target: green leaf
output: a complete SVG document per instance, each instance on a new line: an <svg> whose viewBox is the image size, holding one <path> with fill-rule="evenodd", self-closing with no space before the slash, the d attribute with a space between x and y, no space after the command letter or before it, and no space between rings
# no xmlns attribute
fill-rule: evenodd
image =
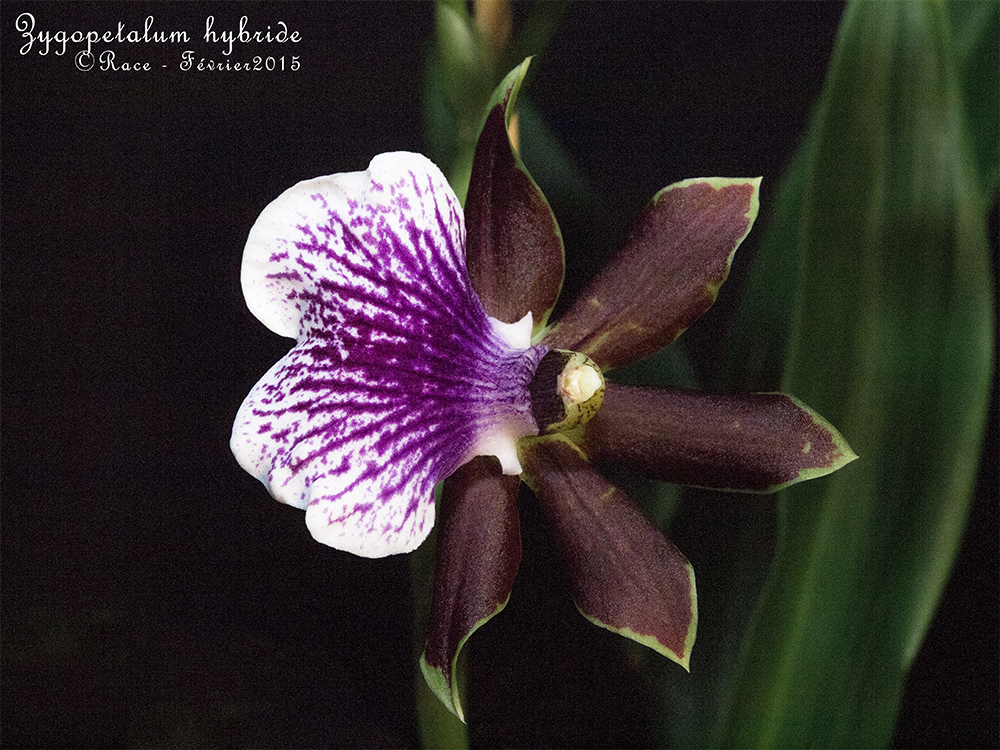
<svg viewBox="0 0 1000 750"><path fill-rule="evenodd" d="M1000 138L996 135L1000 129L1000 4L993 0L950 2L946 4L952 27L957 66L965 104L983 192L989 201L995 195L1000 179Z"/></svg>
<svg viewBox="0 0 1000 750"><path fill-rule="evenodd" d="M459 198L464 201L473 154L481 120L483 106L488 100L494 84L494 74L486 44L475 28L463 2L440 0L435 4L435 46L428 59L424 91L425 97L425 122L432 159L441 167Z"/></svg>
<svg viewBox="0 0 1000 750"><path fill-rule="evenodd" d="M783 388L807 401L840 428L862 459L831 477L785 490L780 496L778 554L748 634L718 743L742 747L878 747L889 743L906 672L920 645L960 543L981 450L993 360L993 295L982 191L970 142L946 5L932 2L855 3L848 5L824 93L794 179L801 180L801 209L786 204L778 214L798 221L771 238L796 242L799 272ZM768 244L761 255L789 250Z"/></svg>

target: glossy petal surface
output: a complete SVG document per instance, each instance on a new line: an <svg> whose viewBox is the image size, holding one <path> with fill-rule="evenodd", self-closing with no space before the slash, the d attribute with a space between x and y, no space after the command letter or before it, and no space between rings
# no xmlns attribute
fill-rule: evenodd
<svg viewBox="0 0 1000 750"><path fill-rule="evenodd" d="M473 285L489 315L505 322L515 322L531 311L536 331L544 326L561 290L564 270L563 242L559 228L545 197L510 144L507 130L519 86L529 66L527 60L500 83L487 116L476 148L465 211L468 224L468 266Z"/></svg>
<svg viewBox="0 0 1000 750"><path fill-rule="evenodd" d="M760 179L703 178L682 181L660 190L640 217L625 245L587 287L543 341L551 347L584 352L605 370L641 359L669 344L713 304L728 273L734 252L751 229L759 207L758 194Z"/></svg>
<svg viewBox="0 0 1000 750"><path fill-rule="evenodd" d="M826 475L857 458L844 439L826 420L792 397L778 393L730 395L702 393L676 389L649 389L607 384L603 407L588 425L581 446L589 459L598 463L616 462L650 476L686 485L754 492L772 492L793 483Z"/></svg>
<svg viewBox="0 0 1000 750"><path fill-rule="evenodd" d="M471 287L465 267L463 218L460 206L439 170L421 155L398 153L376 156L367 171L320 178L295 185L265 209L251 231L244 256L243 285L249 307L271 330L298 339L298 344L264 376L247 397L238 414L230 445L244 469L261 480L278 500L307 509L307 526L319 541L366 557L412 550L425 538L434 521L433 485L477 454L499 455L506 471L518 472L515 440L536 431L526 389L543 349L528 347L530 319L512 327L488 319Z"/></svg>
<svg viewBox="0 0 1000 750"><path fill-rule="evenodd" d="M446 706L462 719L463 715L456 675L456 666L460 650L472 633L502 609L508 601L521 556L517 499L520 480L516 477L503 475L498 464L490 458L478 457L463 466L445 481L441 502L430 628L421 666L428 683Z"/></svg>
<svg viewBox="0 0 1000 750"><path fill-rule="evenodd" d="M558 543L560 552L569 572L576 605L585 617L598 625L648 646L687 668L697 626L697 601L693 569L686 559L643 514L633 501L593 470L575 445L563 436L535 439L522 446L522 457L528 481L537 496Z"/></svg>

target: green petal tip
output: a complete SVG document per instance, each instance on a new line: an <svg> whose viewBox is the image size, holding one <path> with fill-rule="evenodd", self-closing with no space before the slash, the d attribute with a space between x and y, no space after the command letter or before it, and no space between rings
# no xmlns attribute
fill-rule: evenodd
<svg viewBox="0 0 1000 750"><path fill-rule="evenodd" d="M587 613L577 604L577 609L587 620L596 625L647 647L668 658L690 672L690 659L696 636L698 620L697 603L697 592L693 567L688 563L687 568L690 579L690 586L692 615L685 638L683 648L683 653L679 653L666 645L654 636L639 633L628 627L615 627Z"/></svg>
<svg viewBox="0 0 1000 750"><path fill-rule="evenodd" d="M421 670L427 684L445 707L464 723L466 724L457 686L453 673L451 681L447 678L442 669L432 666L427 662L425 654L421 654L419 662Z"/></svg>
<svg viewBox="0 0 1000 750"><path fill-rule="evenodd" d="M796 477L786 482L774 485L766 489L764 493L772 493L801 482L823 477L840 469L859 458L838 430L825 418L806 404L795 397L788 394L781 394L788 398L799 408L808 415L817 426L828 433L834 447L828 451L829 463L825 465L808 467L801 469ZM806 452L812 447L808 442L802 452Z"/></svg>

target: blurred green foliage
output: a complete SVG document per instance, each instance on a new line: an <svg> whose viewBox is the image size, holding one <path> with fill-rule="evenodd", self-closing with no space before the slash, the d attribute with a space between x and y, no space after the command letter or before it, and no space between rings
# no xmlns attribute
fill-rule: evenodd
<svg viewBox="0 0 1000 750"><path fill-rule="evenodd" d="M459 198L464 203L475 148L487 104L497 85L509 71L521 64L525 58L540 52L554 33L569 4L563 0L534 3L528 15L512 36L510 5L505 2L486 0L472 4L476 12L470 14L465 0L439 0L435 7L435 40L426 62L424 100L425 123L429 157L441 167ZM563 153L553 147L550 158L547 150L538 149L543 156L542 170L564 173L572 168ZM548 134L542 129L541 139Z"/></svg>
<svg viewBox="0 0 1000 750"><path fill-rule="evenodd" d="M832 477L786 490L779 499L778 553L744 642L737 676L722 714L716 742L725 746L871 747L889 744L907 671L918 650L961 541L980 455L993 366L993 295L986 218L996 179L998 9L996 3L856 2L847 7L826 86L806 140L779 193L775 216L751 277L729 351L733 379L757 388L778 385L803 399L839 427L861 459Z"/></svg>

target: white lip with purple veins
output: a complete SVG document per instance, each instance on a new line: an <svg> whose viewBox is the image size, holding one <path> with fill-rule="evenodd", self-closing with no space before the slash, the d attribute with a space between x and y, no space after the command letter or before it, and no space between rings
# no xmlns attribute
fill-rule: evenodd
<svg viewBox="0 0 1000 750"><path fill-rule="evenodd" d="M466 267L464 218L461 205L438 168L418 153L389 153L373 158L368 170L301 181L266 207L250 232L243 259L242 286L250 310L273 331L298 342L253 388L238 412L230 444L241 466L265 484L275 499L305 509L308 528L319 542L369 558L413 550L425 539L434 523L434 485L476 455L497 455L505 473L519 474L516 441L538 433L527 388L547 346L530 346L531 316L511 325L489 318L472 288Z"/></svg>

